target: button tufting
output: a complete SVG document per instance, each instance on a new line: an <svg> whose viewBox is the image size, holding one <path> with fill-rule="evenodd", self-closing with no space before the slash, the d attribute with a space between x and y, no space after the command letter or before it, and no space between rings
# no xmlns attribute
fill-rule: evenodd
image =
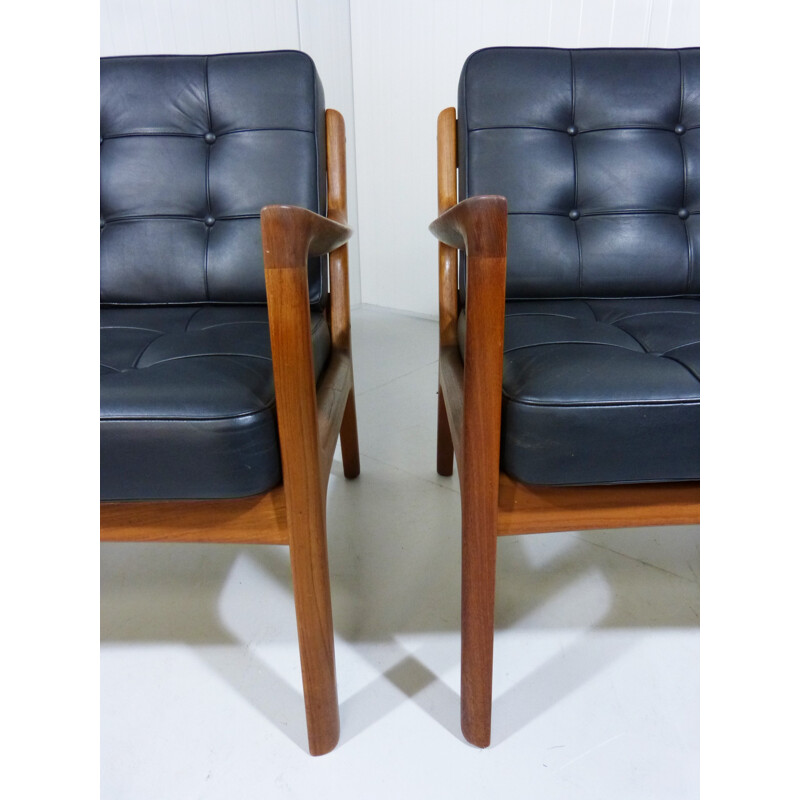
<svg viewBox="0 0 800 800"><path fill-rule="evenodd" d="M104 228L105 224L106 224L104 219L102 217L100 220L100 225L101 229Z"/></svg>
<svg viewBox="0 0 800 800"><path fill-rule="evenodd" d="M580 212L576 209L573 209L569 211L569 218L573 220L577 220L580 216Z"/></svg>
<svg viewBox="0 0 800 800"><path fill-rule="evenodd" d="M567 132L570 136L572 136L576 135L578 131L576 126L574 125L569 125L567 129L566 128Z"/></svg>
<svg viewBox="0 0 800 800"><path fill-rule="evenodd" d="M681 135L685 133L685 126L681 124L677 124L675 127L674 131L677 135Z"/></svg>
<svg viewBox="0 0 800 800"><path fill-rule="evenodd" d="M208 131L210 132L208 132L204 134L204 138L205 142L209 144L213 144L216 140L216 135L212 132Z"/></svg>
<svg viewBox="0 0 800 800"><path fill-rule="evenodd" d="M684 208L679 208L678 213L679 218L683 219L687 219L689 217L689 213L688 209Z"/></svg>
<svg viewBox="0 0 800 800"><path fill-rule="evenodd" d="M207 215L204 220L204 224L208 227L212 227L215 224L216 220L212 215Z"/></svg>

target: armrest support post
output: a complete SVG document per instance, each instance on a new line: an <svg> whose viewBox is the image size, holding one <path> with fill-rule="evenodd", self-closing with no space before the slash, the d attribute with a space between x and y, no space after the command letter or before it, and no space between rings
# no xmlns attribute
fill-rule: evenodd
<svg viewBox="0 0 800 800"><path fill-rule="evenodd" d="M318 255L344 245L351 232L346 226L302 208L271 205L261 210L261 225L277 415L293 581L310 749L312 754L327 753L336 743L339 733L329 569L327 551L325 499L328 475L322 468L320 455L322 450L318 421L317 395L312 352L307 262L309 254Z"/></svg>

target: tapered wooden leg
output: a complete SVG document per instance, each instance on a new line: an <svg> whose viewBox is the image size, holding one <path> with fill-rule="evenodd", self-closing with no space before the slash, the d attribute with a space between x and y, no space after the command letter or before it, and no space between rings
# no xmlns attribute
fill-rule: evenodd
<svg viewBox="0 0 800 800"><path fill-rule="evenodd" d="M292 532L290 551L307 723L309 747L311 755L321 755L333 750L339 739L339 714L336 681L330 584L324 514L320 503L307 520L311 530Z"/></svg>
<svg viewBox="0 0 800 800"><path fill-rule="evenodd" d="M467 741L479 747L488 747L490 743L491 725L494 617L496 548L496 527L487 518L486 498L462 493L462 619L461 698L462 730Z"/></svg>
<svg viewBox="0 0 800 800"><path fill-rule="evenodd" d="M270 216L270 208L261 213L265 247L265 278L270 306L282 310L269 318L275 380L276 402L296 612L310 752L317 756L330 751L338 742L339 722L333 642L333 631L325 520L325 491L321 472L317 401L312 356L305 252L297 255L285 265L275 264L270 243L281 238L280 217L284 210Z"/></svg>
<svg viewBox="0 0 800 800"><path fill-rule="evenodd" d="M351 387L346 403L340 430L340 438L344 473L346 477L351 479L357 477L360 472L360 464L354 389Z"/></svg>
<svg viewBox="0 0 800 800"><path fill-rule="evenodd" d="M443 391L440 384L438 395L437 449L437 471L439 475L446 476L451 476L453 472L454 447L445 405Z"/></svg>

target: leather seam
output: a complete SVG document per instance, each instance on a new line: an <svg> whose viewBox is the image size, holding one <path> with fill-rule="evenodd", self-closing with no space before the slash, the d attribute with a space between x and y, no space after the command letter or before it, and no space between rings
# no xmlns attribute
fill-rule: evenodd
<svg viewBox="0 0 800 800"><path fill-rule="evenodd" d="M184 333L189 333L189 327L192 321L197 315L200 312L201 308L196 308L190 315L187 319L184 328Z"/></svg>
<svg viewBox="0 0 800 800"><path fill-rule="evenodd" d="M130 325L106 325L100 324L100 331L121 330L141 331L150 333L163 334L163 330L152 328L148 328Z"/></svg>
<svg viewBox="0 0 800 800"><path fill-rule="evenodd" d="M603 342L573 341L563 341L541 342L518 346L504 351L504 356L513 352L545 346L585 345L590 346L613 347L619 349L623 349L629 352L638 353L645 355L651 355L648 351L644 349L635 337L631 337L642 348L640 351L618 344ZM628 333L624 330L623 333Z"/></svg>
<svg viewBox="0 0 800 800"><path fill-rule="evenodd" d="M522 400L511 396L504 389L503 396L507 402L522 406L557 408L607 408L624 407L628 408L635 407L670 406L700 406L700 399L684 399L644 401L640 400L622 401L610 401L606 403L572 402L567 401L557 402L544 402L532 400Z"/></svg>
<svg viewBox="0 0 800 800"><path fill-rule="evenodd" d="M599 322L599 320L596 313L594 309L589 303L587 300L583 300L583 302L586 306L591 312L594 318L595 322Z"/></svg>
<svg viewBox="0 0 800 800"><path fill-rule="evenodd" d="M693 251L692 244L687 225L687 220L683 220L683 227L687 245L687 272L685 288L686 292L688 293L692 278L693 272ZM685 147L683 140L683 136L679 135L678 138L681 151L683 166L683 187L682 208L686 208L687 204L688 188L688 170ZM678 123L682 124L684 109L685 87L685 82L684 67L681 52L676 50L679 65L680 83L680 97L679 114Z"/></svg>
<svg viewBox="0 0 800 800"><path fill-rule="evenodd" d="M699 376L696 375L692 369L684 363L677 359L670 356L666 356L662 354L662 357L670 361L679 365L685 369L696 381L700 382Z"/></svg>
<svg viewBox="0 0 800 800"><path fill-rule="evenodd" d="M629 125L609 126L585 129L576 132L575 136L590 133L632 130L653 131L657 131L669 133L674 133L674 125L672 128L660 125L636 124ZM472 128L469 128L468 133L473 133L488 130L539 130L549 132L568 134L563 129L546 126L529 124L530 125L501 125L493 126L489 125ZM686 131L700 127L698 126L693 126L690 128L686 128Z"/></svg>
<svg viewBox="0 0 800 800"><path fill-rule="evenodd" d="M701 344L699 340L688 342L676 346L664 351L661 355L661 357L671 357L667 355L667 354L683 348Z"/></svg>
<svg viewBox="0 0 800 800"><path fill-rule="evenodd" d="M206 197L206 217L211 216L210 185L210 170L211 144L206 143L205 187ZM205 99L206 103L207 123L207 131L212 132L212 125L208 76L208 55L204 60ZM210 229L207 225L205 239L204 268L203 281L204 279L204 291L206 300L210 300L208 278L208 261L210 234Z"/></svg>
<svg viewBox="0 0 800 800"><path fill-rule="evenodd" d="M250 358L272 362L271 356L264 356L252 354L232 352L228 353L220 352L215 352L211 353L199 353L173 356L168 358L163 358L139 369L148 369L154 366L176 361L188 360L198 358Z"/></svg>
<svg viewBox="0 0 800 800"><path fill-rule="evenodd" d="M623 332L630 337L642 348L643 352L650 354L653 352L643 344L636 336L625 329L617 326L616 323L604 323L610 325Z"/></svg>
<svg viewBox="0 0 800 800"><path fill-rule="evenodd" d="M113 217L105 220L106 225L117 223L154 220L170 220L179 221L181 220L195 222L204 223L204 217L174 214L142 214L129 216ZM249 219L259 219L260 214L243 214L239 215L227 215L216 218L216 221L231 221Z"/></svg>
<svg viewBox="0 0 800 800"><path fill-rule="evenodd" d="M579 317L568 315L570 314L560 314L552 312L544 312L531 311L527 312L509 312L505 314L506 319L513 317L539 316L548 317L565 318L563 319L579 320Z"/></svg>
<svg viewBox="0 0 800 800"><path fill-rule="evenodd" d="M203 139L206 133L193 133L178 131L135 131L131 132L103 135L104 142L111 139L133 138L140 137L168 137L198 139ZM314 134L314 131L301 128L295 128L276 126L265 126L261 127L238 128L227 131L223 131L214 135L218 138L233 134L256 132L268 132L272 131L283 132L292 132Z"/></svg>
<svg viewBox="0 0 800 800"><path fill-rule="evenodd" d="M621 317L619 317L612 322L606 323L615 325L620 322L636 317L660 314L681 314L686 315L699 316L699 311L662 310L656 310L654 311L649 311L639 312Z"/></svg>
<svg viewBox="0 0 800 800"><path fill-rule="evenodd" d="M148 423L171 422L210 423L260 416L275 409L275 399L273 398L269 403L265 403L261 409L240 413L242 414L233 414L210 417L170 416L109 416L100 418L101 424L105 422L139 422Z"/></svg>
<svg viewBox="0 0 800 800"><path fill-rule="evenodd" d="M579 230L579 225L578 220L574 220L574 227L578 257L578 288L580 293L583 289L583 264L581 240ZM576 136L570 136L570 140L573 159L573 182L574 186L573 199L573 209L577 209L578 197L578 163L575 142ZM572 50L569 50L571 77L571 126L575 126L575 110L576 106L575 77L574 63Z"/></svg>
<svg viewBox="0 0 800 800"><path fill-rule="evenodd" d="M150 346L164 335L162 331L159 336L157 336L146 343L140 350L136 356L133 360L131 364L131 369L138 369L138 364L144 354Z"/></svg>
<svg viewBox="0 0 800 800"><path fill-rule="evenodd" d="M581 212L581 217L585 218L607 216L630 216L659 215L673 217L675 216L674 209L632 209L628 210L623 210L593 211ZM568 215L562 212L548 211L516 211L514 212L508 212L508 216L547 216L564 217L569 218ZM699 211L695 212L691 212L689 216L699 216ZM106 225L110 221L106 218Z"/></svg>

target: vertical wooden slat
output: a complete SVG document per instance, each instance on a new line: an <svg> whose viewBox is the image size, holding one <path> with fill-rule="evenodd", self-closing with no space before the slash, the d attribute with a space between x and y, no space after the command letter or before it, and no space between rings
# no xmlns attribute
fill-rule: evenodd
<svg viewBox="0 0 800 800"><path fill-rule="evenodd" d="M348 217L345 121L338 111L329 108L326 113L328 184L328 216L338 222L347 225ZM332 344L335 349L351 355L351 341L349 277L348 246L344 245L331 253L329 257L331 292L330 304ZM360 472L360 464L354 387L351 382L340 430L343 470L346 478L356 478Z"/></svg>

